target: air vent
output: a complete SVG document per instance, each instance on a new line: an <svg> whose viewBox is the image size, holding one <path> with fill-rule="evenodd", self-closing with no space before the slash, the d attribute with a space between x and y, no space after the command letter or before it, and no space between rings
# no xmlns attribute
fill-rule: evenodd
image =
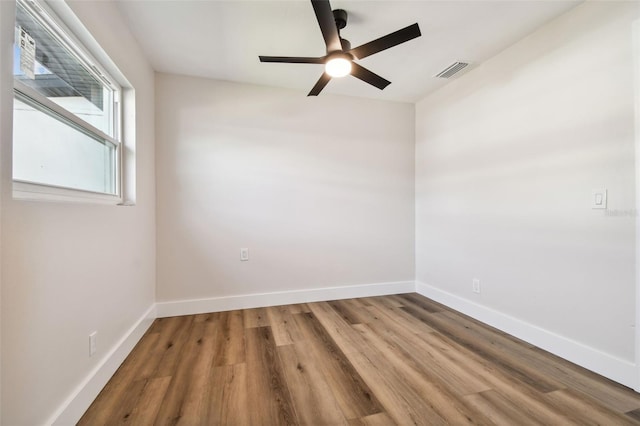
<svg viewBox="0 0 640 426"><path fill-rule="evenodd" d="M435 76L435 77L440 78L450 78L465 68L469 65L469 63L461 62L454 62L454 63L450 65L442 71Z"/></svg>

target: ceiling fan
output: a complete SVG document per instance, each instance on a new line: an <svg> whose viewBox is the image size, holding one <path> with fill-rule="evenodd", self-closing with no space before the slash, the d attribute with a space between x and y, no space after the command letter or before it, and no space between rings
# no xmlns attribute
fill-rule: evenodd
<svg viewBox="0 0 640 426"><path fill-rule="evenodd" d="M404 28L352 49L349 41L340 37L340 30L346 26L348 16L346 11L341 9L332 10L329 0L311 0L312 5L326 45L327 55L320 57L293 57L271 56L258 56L261 62L316 64L325 64L325 71L307 96L317 96L333 77L343 77L350 74L357 78L382 90L392 82L387 80L365 68L354 61L356 59L361 59L421 36L421 32L417 23Z"/></svg>

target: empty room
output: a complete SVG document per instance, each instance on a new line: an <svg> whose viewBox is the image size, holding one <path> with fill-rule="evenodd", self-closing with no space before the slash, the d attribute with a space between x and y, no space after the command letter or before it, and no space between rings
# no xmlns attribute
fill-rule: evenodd
<svg viewBox="0 0 640 426"><path fill-rule="evenodd" d="M65 425L405 425L470 424L529 425L640 424L640 236L638 232L640 173L640 1L440 0L0 0L0 424L10 426Z"/></svg>

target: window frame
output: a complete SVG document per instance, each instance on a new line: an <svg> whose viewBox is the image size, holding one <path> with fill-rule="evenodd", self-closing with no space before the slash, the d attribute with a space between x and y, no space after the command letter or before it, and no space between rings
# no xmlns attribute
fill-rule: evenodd
<svg viewBox="0 0 640 426"><path fill-rule="evenodd" d="M122 103L123 89L92 54L56 13L43 0L16 0L16 6L21 5L84 67L98 81L112 91L112 100L110 104L110 128L112 136L92 125L68 110L52 101L36 90L13 78L14 98L26 103L45 114L49 115L60 122L97 140L103 140L113 145L115 149L113 173L115 180L115 194L105 193L44 183L14 179L12 169L13 199L56 201L89 202L123 205L123 165L124 145L122 127L123 113ZM83 26L83 31L90 33Z"/></svg>

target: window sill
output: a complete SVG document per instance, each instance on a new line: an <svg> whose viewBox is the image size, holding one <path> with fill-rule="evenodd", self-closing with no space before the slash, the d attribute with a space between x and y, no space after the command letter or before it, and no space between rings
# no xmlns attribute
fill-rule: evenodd
<svg viewBox="0 0 640 426"><path fill-rule="evenodd" d="M13 180L13 199L17 200L30 201L64 202L128 206L136 205L135 204L125 201L119 196L72 189L53 186L43 185L28 182Z"/></svg>

